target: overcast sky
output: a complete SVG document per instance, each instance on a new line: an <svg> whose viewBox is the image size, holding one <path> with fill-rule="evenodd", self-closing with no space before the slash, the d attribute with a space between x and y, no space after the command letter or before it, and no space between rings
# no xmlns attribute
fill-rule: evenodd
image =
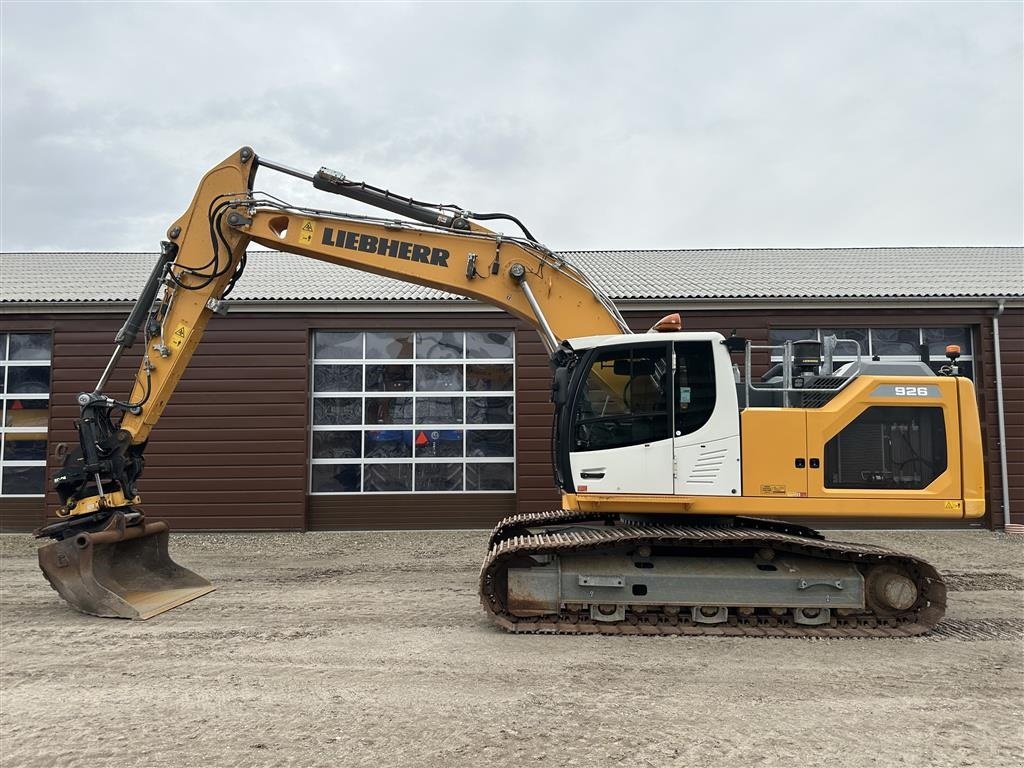
<svg viewBox="0 0 1024 768"><path fill-rule="evenodd" d="M1022 3L726 4L207 4L21 3L4 0L2 13L2 250L155 250L167 227L184 210L202 173L245 143L272 160L312 171L324 164L359 179L422 199L514 213L554 249L921 245L1015 245L1024 242ZM356 211L356 205L263 171L256 184L296 202Z"/></svg>

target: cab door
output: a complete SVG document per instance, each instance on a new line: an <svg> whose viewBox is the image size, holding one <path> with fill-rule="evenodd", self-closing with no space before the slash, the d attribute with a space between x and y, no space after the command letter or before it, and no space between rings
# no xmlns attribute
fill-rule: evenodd
<svg viewBox="0 0 1024 768"><path fill-rule="evenodd" d="M669 396L671 391L671 348L666 341L598 348L590 355L574 401L569 450L569 460L574 488L581 493L642 494L673 494L673 445Z"/></svg>
<svg viewBox="0 0 1024 768"><path fill-rule="evenodd" d="M719 335L717 338L682 340L674 342L673 411L674 455L674 494L688 496L738 496L741 492L741 448L737 398L730 359Z"/></svg>

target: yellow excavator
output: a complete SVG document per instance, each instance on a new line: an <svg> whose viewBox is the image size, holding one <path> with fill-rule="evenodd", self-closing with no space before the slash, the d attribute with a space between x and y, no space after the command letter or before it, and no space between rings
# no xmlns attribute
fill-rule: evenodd
<svg viewBox="0 0 1024 768"><path fill-rule="evenodd" d="M78 395L80 447L69 454L53 481L63 502L56 521L35 533L54 540L39 548L39 565L54 588L76 609L100 616L146 619L211 591L212 584L169 558L167 524L144 519L137 487L149 438L213 315L225 311L225 298L243 272L250 243L456 293L499 307L534 326L550 353L554 414L552 458L562 509L504 518L492 532L480 575L480 600L494 623L513 632L823 636L907 636L927 632L944 614L946 589L935 568L916 557L874 547L829 541L810 527L774 519L876 517L960 520L985 513L981 433L973 382L958 375L955 347L937 375L926 362L896 363L864 358L856 341L834 337L761 348L733 335L683 331L679 314L666 317L646 333L632 333L612 301L578 268L540 244L517 218L419 202L323 169L312 175L259 157L246 146L206 173L186 213L170 227L152 275L115 341L115 350L94 391ZM291 205L253 188L257 168L281 172L402 218L365 217ZM110 373L142 334L144 344L135 386L125 401L104 393ZM497 235L478 222L506 218L522 235ZM764 376L753 376L751 359L761 354L778 362Z"/></svg>

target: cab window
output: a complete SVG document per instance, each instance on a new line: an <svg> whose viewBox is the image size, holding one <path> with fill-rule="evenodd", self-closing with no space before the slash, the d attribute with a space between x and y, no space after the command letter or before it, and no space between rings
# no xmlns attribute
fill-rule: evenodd
<svg viewBox="0 0 1024 768"><path fill-rule="evenodd" d="M666 439L670 436L669 419L670 368L667 358L668 346L659 344L601 351L591 363L576 401L573 446L573 451L593 451L642 444Z"/></svg>
<svg viewBox="0 0 1024 768"><path fill-rule="evenodd" d="M716 400L716 385L712 343L708 341L684 341L675 343L676 364L674 389L675 403L675 428L677 436L687 435L697 431L709 421L714 411Z"/></svg>

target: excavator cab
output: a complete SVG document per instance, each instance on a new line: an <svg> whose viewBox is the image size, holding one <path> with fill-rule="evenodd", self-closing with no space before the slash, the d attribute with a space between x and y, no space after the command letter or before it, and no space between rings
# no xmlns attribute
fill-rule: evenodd
<svg viewBox="0 0 1024 768"><path fill-rule="evenodd" d="M565 493L688 495L733 495L739 487L739 429L737 397L729 354L720 333L673 332L665 333L573 340L572 372L563 405L557 405L556 440L560 485ZM694 467L694 471L681 475L678 467Z"/></svg>

